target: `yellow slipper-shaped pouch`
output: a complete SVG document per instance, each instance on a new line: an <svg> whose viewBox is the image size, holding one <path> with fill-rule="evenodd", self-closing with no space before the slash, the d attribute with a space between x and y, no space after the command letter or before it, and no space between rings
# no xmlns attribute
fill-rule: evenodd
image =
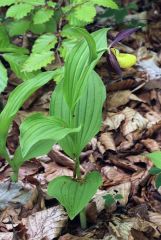
<svg viewBox="0 0 161 240"><path fill-rule="evenodd" d="M137 59L135 55L131 54L124 53L120 53L118 49L112 48L111 49L112 53L114 54L118 62L120 67L123 68L129 68L136 64Z"/></svg>

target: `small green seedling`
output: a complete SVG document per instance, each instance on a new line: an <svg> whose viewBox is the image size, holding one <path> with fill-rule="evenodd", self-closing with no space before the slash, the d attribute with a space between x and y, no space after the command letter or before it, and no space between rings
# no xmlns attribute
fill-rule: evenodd
<svg viewBox="0 0 161 240"><path fill-rule="evenodd" d="M113 205L113 204L118 202L118 201L123 199L122 195L120 194L108 194L103 197L105 200L105 206L109 207Z"/></svg>
<svg viewBox="0 0 161 240"><path fill-rule="evenodd" d="M148 158L153 162L155 167L152 167L149 171L150 174L152 175L156 175L155 183L157 188L159 188L161 185L161 151L158 151L148 154L147 155Z"/></svg>

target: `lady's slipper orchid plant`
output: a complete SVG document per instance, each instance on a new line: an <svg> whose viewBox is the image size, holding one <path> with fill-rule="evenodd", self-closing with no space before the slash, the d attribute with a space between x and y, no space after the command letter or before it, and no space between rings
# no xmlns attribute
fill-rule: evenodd
<svg viewBox="0 0 161 240"><path fill-rule="evenodd" d="M114 39L109 46L108 53L108 60L111 66L115 71L117 73L120 75L122 74L122 72L121 68L126 69L124 68L129 68L134 65L136 64L136 56L132 54L122 53L119 52L119 50L113 47L125 38L129 36L133 33L137 31L140 28L138 27L136 28L135 28L124 30L118 33Z"/></svg>

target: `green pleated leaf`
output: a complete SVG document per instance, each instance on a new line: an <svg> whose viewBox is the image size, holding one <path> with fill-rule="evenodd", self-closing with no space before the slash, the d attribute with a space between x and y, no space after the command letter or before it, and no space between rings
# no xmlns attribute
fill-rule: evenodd
<svg viewBox="0 0 161 240"><path fill-rule="evenodd" d="M6 17L12 17L18 20L26 16L27 16L27 14L31 12L33 8L34 7L30 4L24 3L18 3L20 4L16 4L12 6L8 9L6 13Z"/></svg>
<svg viewBox="0 0 161 240"><path fill-rule="evenodd" d="M0 60L0 93L4 90L7 85L8 80L7 71L6 69L1 62Z"/></svg>
<svg viewBox="0 0 161 240"><path fill-rule="evenodd" d="M51 116L48 117L38 113L29 117L21 124L20 129L20 144L23 158L26 159L31 159L31 158L46 154L50 151L54 143L58 142L68 134L80 130L80 128L69 128L63 121Z"/></svg>
<svg viewBox="0 0 161 240"><path fill-rule="evenodd" d="M102 29L90 35L88 32L81 30L84 39L77 44L76 45L68 56L65 65L64 87L64 93L67 103L72 110L79 99L87 83L88 78L92 70L95 66L97 62L107 48L107 41L106 39L107 29ZM95 47L96 44L96 49Z"/></svg>
<svg viewBox="0 0 161 240"><path fill-rule="evenodd" d="M99 173L95 171L94 172L88 173L85 177L85 179L78 181L75 180L70 177L66 176L59 177L51 181L48 186L48 193L51 197L52 196L58 200L66 209L69 216L71 220L78 214L81 212L81 211L87 204L91 199L96 192L98 188L102 183L102 179Z"/></svg>
<svg viewBox="0 0 161 240"><path fill-rule="evenodd" d="M10 95L6 105L0 115L0 155L5 156L6 139L10 125L16 114L25 101L38 89L52 79L54 75L54 72L43 72L45 73L41 73L34 78L31 79L21 84L13 90L13 91Z"/></svg>
<svg viewBox="0 0 161 240"><path fill-rule="evenodd" d="M161 169L156 167L152 167L149 171L149 172L151 175L155 175L161 173Z"/></svg>
<svg viewBox="0 0 161 240"><path fill-rule="evenodd" d="M54 11L51 9L41 8L43 9L38 10L35 14L33 18L34 25L35 24L41 24L46 22L50 20L50 18L54 15Z"/></svg>
<svg viewBox="0 0 161 240"><path fill-rule="evenodd" d="M30 73L23 71L22 73L22 67L24 63L28 58L28 56L27 55L8 53L4 54L3 55L4 59L10 64L11 69L16 75L19 79L23 80L27 80L32 78L36 76L39 72L37 71Z"/></svg>
<svg viewBox="0 0 161 240"><path fill-rule="evenodd" d="M79 156L82 150L91 139L91 138L95 136L100 129L102 122L102 108L106 97L106 93L105 88L99 76L93 71L90 76L88 80L87 86L82 95L79 101L75 106L75 110L72 117L69 108L63 96L62 89L62 82L57 86L52 96L50 110L51 115L55 116L62 119L67 122L70 126L77 127L81 125L81 129L80 132L70 135L63 139L60 143L65 152L70 156L74 158L74 155Z"/></svg>
<svg viewBox="0 0 161 240"><path fill-rule="evenodd" d="M161 169L161 151L155 151L157 152L153 152L146 155L154 164L156 167Z"/></svg>

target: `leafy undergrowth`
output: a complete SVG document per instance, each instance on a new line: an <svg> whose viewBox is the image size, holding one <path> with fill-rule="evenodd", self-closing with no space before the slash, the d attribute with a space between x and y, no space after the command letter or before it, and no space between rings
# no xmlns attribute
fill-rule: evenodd
<svg viewBox="0 0 161 240"><path fill-rule="evenodd" d="M136 34L136 38L131 42L125 42L125 45L120 46L121 50L133 52L138 56L138 62L137 66L123 73L123 80L121 80L115 75L109 76L107 66L106 56L102 58L97 70L102 77L107 88L107 98L104 106L102 127L99 133L88 145L81 154L81 170L84 174L93 170L99 170L103 178L103 185L88 205L86 210L88 222L88 229L84 231L80 229L79 219L77 218L73 221L69 221L67 214L61 206L56 201L47 195L47 184L53 179L58 176L72 176L74 167L73 161L63 153L58 145L53 146L53 150L47 156L43 156L25 163L20 169L19 182L10 184L11 168L0 158L0 240L39 240L43 239L48 240L56 239L63 240L86 240L90 239L119 240L148 240L161 239L161 187L157 190L155 184L155 177L149 174L148 170L152 167L152 163L145 155L150 152L161 150L161 68L158 67L161 63L161 58L157 50L159 41L154 38L157 30L155 22L149 26L149 31ZM19 125L25 117L35 111L46 113L49 107L49 102L51 94L51 88L54 87L52 83L38 91L28 100L18 114L14 123L8 139L8 147L11 153L13 153L18 144ZM105 203L104 197L108 194L115 196L119 194L123 197L114 202L109 208ZM12 74L10 78L10 83L3 97L6 98L17 81ZM146 36L148 40L144 45Z"/></svg>

